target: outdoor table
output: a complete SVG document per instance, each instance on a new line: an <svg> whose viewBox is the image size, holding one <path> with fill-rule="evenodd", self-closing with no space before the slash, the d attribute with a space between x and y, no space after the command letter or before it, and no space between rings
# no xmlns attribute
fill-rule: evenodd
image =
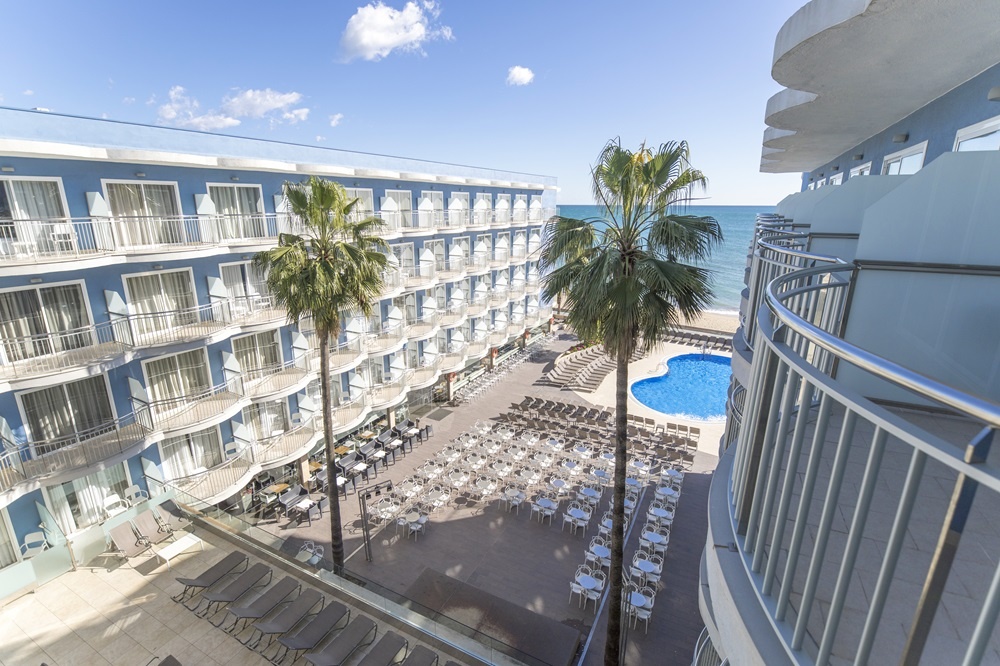
<svg viewBox="0 0 1000 666"><path fill-rule="evenodd" d="M587 575L579 575L576 579L579 584L585 589L589 590L593 590L597 588L598 584L597 580L591 576Z"/></svg>
<svg viewBox="0 0 1000 666"><path fill-rule="evenodd" d="M311 519L309 513L310 509L317 503L307 497L305 497L289 508L294 511L306 520L311 527Z"/></svg>
<svg viewBox="0 0 1000 666"><path fill-rule="evenodd" d="M656 489L655 495L673 499L678 497L679 493L671 487L667 486L661 486Z"/></svg>
<svg viewBox="0 0 1000 666"><path fill-rule="evenodd" d="M340 445L333 450L337 456L341 456L345 455L351 451L350 447L344 445Z"/></svg>
<svg viewBox="0 0 1000 666"><path fill-rule="evenodd" d="M513 431L504 430L497 433L503 441L508 441L512 439L514 435Z"/></svg>
<svg viewBox="0 0 1000 666"><path fill-rule="evenodd" d="M626 485L634 487L638 487L642 486L642 482L636 478L632 477L626 477Z"/></svg>
<svg viewBox="0 0 1000 666"><path fill-rule="evenodd" d="M475 483L476 487L484 491L489 491L491 487L496 487L493 483L487 479L478 479Z"/></svg>
<svg viewBox="0 0 1000 666"><path fill-rule="evenodd" d="M592 499L596 499L600 497L600 493L594 489L589 487L585 487L580 491L582 495Z"/></svg>
<svg viewBox="0 0 1000 666"><path fill-rule="evenodd" d="M631 592L629 596L629 601L632 606L638 608L642 608L647 607L649 602L649 598L639 592Z"/></svg>
<svg viewBox="0 0 1000 666"><path fill-rule="evenodd" d="M624 505L626 508L633 509L635 506L635 501L626 497L624 501Z"/></svg>
<svg viewBox="0 0 1000 666"><path fill-rule="evenodd" d="M649 509L648 513L653 516L659 519L666 518L673 515L668 511L661 508L654 507Z"/></svg>
<svg viewBox="0 0 1000 666"><path fill-rule="evenodd" d="M684 477L684 473L680 471L673 468L666 468L662 474L665 475L672 477L670 478L679 479Z"/></svg>
<svg viewBox="0 0 1000 666"><path fill-rule="evenodd" d="M577 463L571 460L567 460L562 463L562 466L571 471L577 469L578 466Z"/></svg>
<svg viewBox="0 0 1000 666"><path fill-rule="evenodd" d="M554 501L548 498L543 497L537 500L536 504L546 509L554 509L558 506Z"/></svg>
<svg viewBox="0 0 1000 666"><path fill-rule="evenodd" d="M511 451L511 456L516 460L523 460L527 455L527 451L522 448L518 448Z"/></svg>
<svg viewBox="0 0 1000 666"><path fill-rule="evenodd" d="M425 473L430 480L439 476L444 472L443 467L436 465L429 465L426 469Z"/></svg>
<svg viewBox="0 0 1000 666"><path fill-rule="evenodd" d="M262 490L265 494L276 495L281 493L287 490L290 486L286 483L275 483Z"/></svg>
<svg viewBox="0 0 1000 666"><path fill-rule="evenodd" d="M591 475L597 479L602 482L608 481L610 477L608 473L601 469L596 469L591 472Z"/></svg>
<svg viewBox="0 0 1000 666"><path fill-rule="evenodd" d="M541 465L546 466L550 465L552 461L552 457L550 455L542 453L536 453L532 458Z"/></svg>
<svg viewBox="0 0 1000 666"><path fill-rule="evenodd" d="M538 474L529 469L524 469L519 472L517 476L521 479L527 482L532 482L538 478Z"/></svg>
<svg viewBox="0 0 1000 666"><path fill-rule="evenodd" d="M504 491L504 495L508 498L515 499L523 494L519 489L515 488L509 488Z"/></svg>
<svg viewBox="0 0 1000 666"><path fill-rule="evenodd" d="M605 546L599 545L595 545L591 547L590 551L599 558L606 559L610 557L610 549Z"/></svg>
<svg viewBox="0 0 1000 666"><path fill-rule="evenodd" d="M152 549L155 556L163 560L167 565L169 571L170 568L170 560L195 545L199 545L204 552L204 542L198 537L191 533L184 533L183 535L164 547L159 549L155 548Z"/></svg>
<svg viewBox="0 0 1000 666"><path fill-rule="evenodd" d="M656 570L656 565L652 562L648 560L644 559L637 559L634 563L636 567L640 570L645 573L654 573Z"/></svg>
<svg viewBox="0 0 1000 666"><path fill-rule="evenodd" d="M601 525L606 528L606 529L611 530L613 525L612 519L603 519Z"/></svg>
<svg viewBox="0 0 1000 666"><path fill-rule="evenodd" d="M508 474L512 471L512 467L509 463L497 462L490 467L499 474L504 475Z"/></svg>
<svg viewBox="0 0 1000 666"><path fill-rule="evenodd" d="M573 518L578 520L582 520L587 518L587 514L580 509L576 508L570 508L567 513Z"/></svg>
<svg viewBox="0 0 1000 666"><path fill-rule="evenodd" d="M562 479L558 478L554 478L550 480L549 485L556 489L558 491L562 491L566 487L567 483Z"/></svg>
<svg viewBox="0 0 1000 666"><path fill-rule="evenodd" d="M322 468L323 464L318 461L309 461L308 465L311 472L315 472Z"/></svg>
<svg viewBox="0 0 1000 666"><path fill-rule="evenodd" d="M661 544L665 542L664 536L654 532L642 532L642 538L646 540L655 545Z"/></svg>
<svg viewBox="0 0 1000 666"><path fill-rule="evenodd" d="M573 452L579 455L584 458L588 458L592 455L592 451L588 447L582 446L578 446L573 448Z"/></svg>
<svg viewBox="0 0 1000 666"><path fill-rule="evenodd" d="M414 427L415 428L410 428L405 431L404 434L408 437L414 436L418 435L420 431L419 429Z"/></svg>
<svg viewBox="0 0 1000 666"><path fill-rule="evenodd" d="M485 463L485 459L477 454L469 454L465 460L474 468L481 467Z"/></svg>
<svg viewBox="0 0 1000 666"><path fill-rule="evenodd" d="M600 458L605 461L613 464L615 460L615 456L613 452L605 452L601 454Z"/></svg>
<svg viewBox="0 0 1000 666"><path fill-rule="evenodd" d="M377 434L370 430L366 430L358 435L360 439L369 440L375 437Z"/></svg>
<svg viewBox="0 0 1000 666"><path fill-rule="evenodd" d="M652 467L640 460L634 460L630 462L630 466L637 470L641 473L647 473Z"/></svg>

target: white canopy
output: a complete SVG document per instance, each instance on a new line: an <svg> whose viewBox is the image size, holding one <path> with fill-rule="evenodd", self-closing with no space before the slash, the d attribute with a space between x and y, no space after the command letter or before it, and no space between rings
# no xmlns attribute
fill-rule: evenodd
<svg viewBox="0 0 1000 666"><path fill-rule="evenodd" d="M487 211L491 208L489 202L484 199L480 199L475 202L474 206L474 210L478 212L479 211Z"/></svg>
<svg viewBox="0 0 1000 666"><path fill-rule="evenodd" d="M397 306L392 306L388 311L387 316L387 320L394 321L401 321L404 317L402 312Z"/></svg>

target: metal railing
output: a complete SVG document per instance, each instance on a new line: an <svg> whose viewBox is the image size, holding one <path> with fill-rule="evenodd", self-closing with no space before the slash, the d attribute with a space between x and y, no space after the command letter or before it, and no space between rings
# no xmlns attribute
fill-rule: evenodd
<svg viewBox="0 0 1000 666"><path fill-rule="evenodd" d="M467 353L468 357L479 356L485 354L485 353L489 347L489 343L488 336L484 335L478 339L474 339L467 344Z"/></svg>
<svg viewBox="0 0 1000 666"><path fill-rule="evenodd" d="M0 364L0 376L7 378L22 378L50 374L74 367L83 366L123 354L131 345L123 341L128 339L128 330L125 322L104 322L100 324L51 333L17 337L3 336L0 340L4 356Z"/></svg>
<svg viewBox="0 0 1000 666"><path fill-rule="evenodd" d="M490 269L490 260L487 254L474 254L467 259L466 272L469 274L478 274L486 272Z"/></svg>
<svg viewBox="0 0 1000 666"><path fill-rule="evenodd" d="M491 331L488 338L490 346L498 346L503 344L511 337L507 332L507 328L505 324L503 329Z"/></svg>
<svg viewBox="0 0 1000 666"><path fill-rule="evenodd" d="M409 339L419 339L431 335L440 327L441 315L436 309L432 311L425 311L420 317L406 322L409 328L408 335Z"/></svg>
<svg viewBox="0 0 1000 666"><path fill-rule="evenodd" d="M140 420L144 422L143 413L148 413L151 418L152 427L165 431L202 424L213 419L222 421L222 414L238 402L244 395L242 378L234 378L224 383L185 395L152 401L138 410Z"/></svg>
<svg viewBox="0 0 1000 666"><path fill-rule="evenodd" d="M401 396L407 390L408 384L412 375L412 371L405 369L398 378L370 387L371 400L370 405L374 410L387 405Z"/></svg>
<svg viewBox="0 0 1000 666"><path fill-rule="evenodd" d="M530 276L525 283L525 293L532 295L537 295L540 291L540 281L537 277L533 279Z"/></svg>
<svg viewBox="0 0 1000 666"><path fill-rule="evenodd" d="M943 384L845 341L838 335L852 265L817 266L778 276L766 287L765 301L757 312L757 347L742 412L733 393L729 412L741 420L728 485L732 529L748 578L788 654L798 663L826 665L833 656L856 663L918 663L929 641L936 660L976 664L989 647L1000 608L1000 562L981 544L993 538L995 509L1000 505L1000 470L986 457L993 435L1000 427L1000 405ZM853 386L883 386L906 398L907 409L890 408L864 397ZM982 581L956 604L944 591L948 576ZM908 640L878 641L879 632L903 626ZM960 635L956 640L932 618L947 613ZM863 572L871 583L862 590L857 580ZM957 416L943 418L938 408Z"/></svg>
<svg viewBox="0 0 1000 666"><path fill-rule="evenodd" d="M490 260L490 266L493 268L502 268L508 266L510 262L509 251L505 249L495 248L493 252L493 256Z"/></svg>
<svg viewBox="0 0 1000 666"><path fill-rule="evenodd" d="M511 263L524 263L527 259L527 252L524 244L513 243L510 253Z"/></svg>
<svg viewBox="0 0 1000 666"><path fill-rule="evenodd" d="M334 430L341 428L345 428L360 421L362 417L366 414L371 404L371 398L367 393L363 393L359 396L337 405L332 408L333 426Z"/></svg>
<svg viewBox="0 0 1000 666"><path fill-rule="evenodd" d="M442 360L442 372L450 372L459 370L463 367L468 353L466 343L456 343L452 342L449 346L448 352L443 355Z"/></svg>
<svg viewBox="0 0 1000 666"><path fill-rule="evenodd" d="M490 291L489 298L489 302L491 306L504 305L510 300L508 288L505 286L503 287L495 287Z"/></svg>
<svg viewBox="0 0 1000 666"><path fill-rule="evenodd" d="M212 303L170 311L132 314L112 320L112 327L116 335L122 334L121 342L136 347L146 347L205 338L221 330L230 324L229 302L220 300ZM127 322L127 327L122 327L121 322Z"/></svg>
<svg viewBox="0 0 1000 666"><path fill-rule="evenodd" d="M462 303L449 305L442 315L441 320L442 326L451 327L458 324L467 318L468 314L468 305L463 301Z"/></svg>
<svg viewBox="0 0 1000 666"><path fill-rule="evenodd" d="M283 363L264 366L256 368L244 368L242 374L244 390L247 396L254 399L283 392L300 383L309 376L314 374L307 365L306 359L293 359Z"/></svg>
<svg viewBox="0 0 1000 666"><path fill-rule="evenodd" d="M525 294L526 289L524 281L520 282L516 281L511 283L510 288L510 297L512 300L522 298Z"/></svg>
<svg viewBox="0 0 1000 666"><path fill-rule="evenodd" d="M381 211L378 215L383 220L383 232L394 233L405 232L407 228L411 228L412 211Z"/></svg>
<svg viewBox="0 0 1000 666"><path fill-rule="evenodd" d="M390 294L402 288L404 283L403 277L400 270L396 269L382 271L383 283L383 298L386 294Z"/></svg>
<svg viewBox="0 0 1000 666"><path fill-rule="evenodd" d="M448 210L445 214L442 223L438 226L441 230L458 231L463 229L469 225L470 213L468 210Z"/></svg>
<svg viewBox="0 0 1000 666"><path fill-rule="evenodd" d="M419 266L409 266L401 268L400 272L404 281L406 288L417 288L432 285L436 280L436 275L435 264L432 262L420 262Z"/></svg>
<svg viewBox="0 0 1000 666"><path fill-rule="evenodd" d="M467 308L468 315L472 316L479 315L486 311L489 301L488 297L485 295L474 296L468 303Z"/></svg>
<svg viewBox="0 0 1000 666"><path fill-rule="evenodd" d="M413 385L424 384L436 378L440 371L442 366L442 357L436 354L433 359L418 367L411 368L412 372L410 383Z"/></svg>
<svg viewBox="0 0 1000 666"><path fill-rule="evenodd" d="M413 211L410 217L411 225L400 228L403 234L423 233L432 232L438 228L444 226L444 210L420 211Z"/></svg>
<svg viewBox="0 0 1000 666"><path fill-rule="evenodd" d="M287 310L277 305L274 297L268 294L251 296L231 297L228 301L228 320L240 324L258 324L287 319Z"/></svg>
<svg viewBox="0 0 1000 666"><path fill-rule="evenodd" d="M68 260L114 253L120 249L116 243L110 221L87 218L49 218L45 219L0 220L0 262L27 263L39 261Z"/></svg>
<svg viewBox="0 0 1000 666"><path fill-rule="evenodd" d="M490 227L494 218L493 210L473 210L471 213L471 217L468 226L471 229L485 229Z"/></svg>
<svg viewBox="0 0 1000 666"><path fill-rule="evenodd" d="M498 211L494 210L490 226L493 228L508 228L511 224L512 218L509 210L507 211Z"/></svg>
<svg viewBox="0 0 1000 666"><path fill-rule="evenodd" d="M366 343L366 348L369 353L379 353L391 348L401 343L408 334L409 329L405 322L398 320L389 320L380 324L381 331L369 333Z"/></svg>
<svg viewBox="0 0 1000 666"><path fill-rule="evenodd" d="M453 279L465 273L465 258L460 256L436 262L436 271L441 278L449 278Z"/></svg>

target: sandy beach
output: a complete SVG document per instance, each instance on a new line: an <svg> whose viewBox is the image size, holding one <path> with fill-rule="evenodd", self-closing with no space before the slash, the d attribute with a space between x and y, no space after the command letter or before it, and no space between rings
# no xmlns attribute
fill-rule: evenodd
<svg viewBox="0 0 1000 666"><path fill-rule="evenodd" d="M704 312L698 317L689 321L685 321L685 326L705 330L731 334L735 333L739 325L738 315L735 313Z"/></svg>

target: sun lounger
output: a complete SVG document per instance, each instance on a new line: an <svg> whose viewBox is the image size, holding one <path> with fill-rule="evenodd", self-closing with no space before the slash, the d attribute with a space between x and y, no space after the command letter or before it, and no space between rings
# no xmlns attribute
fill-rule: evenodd
<svg viewBox="0 0 1000 666"><path fill-rule="evenodd" d="M251 620L258 620L264 617L280 604L295 591L301 589L301 584L290 576L286 576L273 586L264 591L261 595L248 604L237 606L229 606L228 615L233 615L233 623L225 629L232 633L238 624L242 623L240 631L246 628L247 623Z"/></svg>
<svg viewBox="0 0 1000 666"><path fill-rule="evenodd" d="M322 640L342 622L346 623L350 618L350 611L337 601L330 601L324 609L317 614L306 624L293 633L279 637L278 641L284 649L280 660L277 655L281 651L280 647L272 659L272 663L280 663L290 650L296 652L293 663L301 652L315 648Z"/></svg>
<svg viewBox="0 0 1000 666"><path fill-rule="evenodd" d="M149 544L158 544L168 539L172 538L172 531L166 530L161 527L150 510L146 510L137 515L132 522L140 539L144 539Z"/></svg>
<svg viewBox="0 0 1000 666"><path fill-rule="evenodd" d="M401 666L436 666L439 662L439 656L431 650L421 645L415 646L403 662Z"/></svg>
<svg viewBox="0 0 1000 666"><path fill-rule="evenodd" d="M319 604L321 611L325 603L325 599L317 590L307 589L296 598L285 606L275 615L269 619L256 622L252 625L253 631L244 644L255 650L262 639L267 636L269 640L260 652L264 652L271 644L276 636L289 632L301 621Z"/></svg>
<svg viewBox="0 0 1000 666"><path fill-rule="evenodd" d="M408 647L408 641L394 632L388 631L365 656L357 666L387 666L399 662L400 652L405 657Z"/></svg>
<svg viewBox="0 0 1000 666"><path fill-rule="evenodd" d="M114 548L124 560L138 555L150 549L150 544L139 537L132 526L128 521L109 529L108 536Z"/></svg>
<svg viewBox="0 0 1000 666"><path fill-rule="evenodd" d="M203 609L196 612L201 618L216 614L225 606L236 602L251 590L262 585L269 584L272 573L271 568L262 563L256 563L220 590L216 591L208 591L202 594L202 601L208 602ZM266 577L267 583L260 582Z"/></svg>
<svg viewBox="0 0 1000 666"><path fill-rule="evenodd" d="M161 527L167 531L178 531L187 527L191 522L173 500L167 500L154 507L155 516Z"/></svg>
<svg viewBox="0 0 1000 666"><path fill-rule="evenodd" d="M218 562L213 565L201 575L195 578L189 578L177 577L176 580L185 586L182 593L173 597L174 601L178 602L194 596L198 591L212 587L240 565L245 569L248 563L248 557L242 553L234 551Z"/></svg>
<svg viewBox="0 0 1000 666"><path fill-rule="evenodd" d="M373 643L377 634L377 626L375 622L366 616L359 616L352 620L349 625L321 650L305 654L304 659L315 666L339 666L348 660L358 648Z"/></svg>

